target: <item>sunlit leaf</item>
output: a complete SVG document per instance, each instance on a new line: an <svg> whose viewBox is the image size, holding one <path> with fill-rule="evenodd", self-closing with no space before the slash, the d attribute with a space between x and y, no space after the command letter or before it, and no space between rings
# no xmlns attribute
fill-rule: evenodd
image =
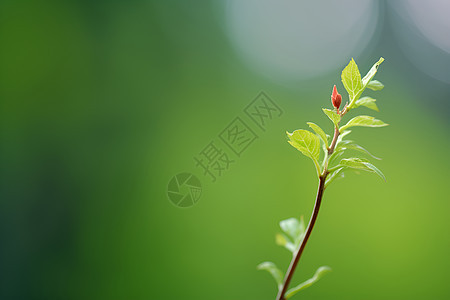
<svg viewBox="0 0 450 300"><path fill-rule="evenodd" d="M389 125L382 121L374 118L374 117L362 115L363 116L358 116L351 119L347 124L343 126L339 129L341 132L350 127L356 126L371 127L383 127Z"/></svg>
<svg viewBox="0 0 450 300"><path fill-rule="evenodd" d="M335 152L330 156L330 160L332 159L336 152L342 152L346 150L351 150L360 151L358 152L364 153L378 160L381 160L381 158L379 158L370 153L370 152L361 146L356 144L352 141L348 140L344 140L335 148Z"/></svg>
<svg viewBox="0 0 450 300"><path fill-rule="evenodd" d="M384 60L384 58L380 58L378 62L375 63L369 71L362 79L359 86L359 89L352 94L349 91L349 95L354 95L350 97L351 101L349 105L348 110L355 108L355 103L356 101L361 95L369 84L369 83L375 75L377 71L379 66Z"/></svg>
<svg viewBox="0 0 450 300"><path fill-rule="evenodd" d="M285 299L288 299L293 296L300 291L309 287L315 283L320 279L326 274L330 272L331 272L331 268L327 266L323 266L319 268L318 268L313 277L306 281L290 289L286 292Z"/></svg>
<svg viewBox="0 0 450 300"><path fill-rule="evenodd" d="M334 111L329 109L323 109L323 111L334 124L336 128L337 127L339 126L340 119L341 121L341 116Z"/></svg>
<svg viewBox="0 0 450 300"><path fill-rule="evenodd" d="M364 77L362 80L362 84L364 88L365 88L375 75L377 72L379 65L385 60L383 59L385 58L381 57L378 62L375 63L369 71Z"/></svg>
<svg viewBox="0 0 450 300"><path fill-rule="evenodd" d="M372 164L368 162L365 162L367 163L363 163L376 174L381 177L385 182L386 180L385 175L383 174L381 170L380 170Z"/></svg>
<svg viewBox="0 0 450 300"><path fill-rule="evenodd" d="M375 80L371 80L367 85L367 88L372 89L370 90L378 91L383 89L384 87L384 85L379 81Z"/></svg>
<svg viewBox="0 0 450 300"><path fill-rule="evenodd" d="M305 232L305 225L302 217L300 220L299 220L295 218L290 218L280 222L280 228L295 242L296 242L303 238L303 236Z"/></svg>
<svg viewBox="0 0 450 300"><path fill-rule="evenodd" d="M317 125L316 124L311 122L307 122L307 123L314 131L322 140L327 148L328 148L328 140L327 136L323 130Z"/></svg>
<svg viewBox="0 0 450 300"><path fill-rule="evenodd" d="M352 143L349 144L344 146L345 149L355 150L368 155L378 160L381 160L381 158L375 156L369 152L369 151L362 147L356 144Z"/></svg>
<svg viewBox="0 0 450 300"><path fill-rule="evenodd" d="M334 171L329 174L327 178L325 183L325 187L326 187L337 178L342 174L342 169L343 171L344 167L341 167Z"/></svg>
<svg viewBox="0 0 450 300"><path fill-rule="evenodd" d="M294 147L300 151L306 156L312 158L317 170L320 174L320 169L318 163L320 151L320 141L318 137L314 134L306 130L297 130L292 133L286 132L290 140L289 143Z"/></svg>
<svg viewBox="0 0 450 300"><path fill-rule="evenodd" d="M279 289L282 285L283 278L283 274L277 266L272 262L264 262L260 264L257 267L258 270L264 270L270 273L276 282Z"/></svg>
<svg viewBox="0 0 450 300"><path fill-rule="evenodd" d="M339 164L339 167L345 167L374 173L381 177L385 182L387 180L386 179L383 173L376 167L372 164L367 161L367 160L359 158L351 158L347 159L342 159Z"/></svg>
<svg viewBox="0 0 450 300"><path fill-rule="evenodd" d="M373 110L378 111L380 111L379 110L375 102L377 100L370 97L364 97L357 100L356 101L354 107L364 106Z"/></svg>
<svg viewBox="0 0 450 300"><path fill-rule="evenodd" d="M295 244L286 236L284 234L278 233L276 235L276 244L284 247L288 250L293 253L295 252L297 248Z"/></svg>
<svg viewBox="0 0 450 300"><path fill-rule="evenodd" d="M344 86L348 93L351 100L355 98L357 95L362 89L363 88L361 76L358 67L353 58L352 58L348 65L346 66L342 72L341 76L342 82Z"/></svg>

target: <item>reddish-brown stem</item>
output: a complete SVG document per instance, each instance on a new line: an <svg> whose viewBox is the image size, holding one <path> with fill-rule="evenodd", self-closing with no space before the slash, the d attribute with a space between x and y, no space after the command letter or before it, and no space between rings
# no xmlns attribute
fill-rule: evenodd
<svg viewBox="0 0 450 300"><path fill-rule="evenodd" d="M276 299L279 300L285 300L285 294L287 290L298 263L315 224L319 211L325 187L325 182L327 174L319 176L319 185L317 194L315 204L312 215L307 228L306 232L299 249L295 254L292 260L285 276L284 282L281 289L280 289Z"/></svg>
<svg viewBox="0 0 450 300"><path fill-rule="evenodd" d="M325 165L324 173L319 176L319 185L318 189L315 203L312 215L310 220L304 237L298 250L295 254L292 260L286 273L285 278L283 284L278 293L276 300L285 300L285 295L289 286L291 280L304 249L313 229L316 222L325 188L325 183L328 173ZM332 142L328 150L328 155L333 154L336 146L337 140L340 134L339 127L336 125ZM348 109L347 104L341 113L340 112L341 117L347 113Z"/></svg>
<svg viewBox="0 0 450 300"><path fill-rule="evenodd" d="M336 127L335 128L333 139L331 144L328 150L328 154L331 155L334 151L337 141L337 139L339 135L340 134L339 129L340 128Z"/></svg>

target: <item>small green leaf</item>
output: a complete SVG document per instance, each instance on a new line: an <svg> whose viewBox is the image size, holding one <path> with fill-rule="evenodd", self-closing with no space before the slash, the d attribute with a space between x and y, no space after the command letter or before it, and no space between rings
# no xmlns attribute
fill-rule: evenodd
<svg viewBox="0 0 450 300"><path fill-rule="evenodd" d="M327 266L323 266L319 268L318 268L313 277L306 281L290 289L286 292L285 298L288 299L300 291L309 287L315 283L320 279L326 274L330 272L331 272L331 268Z"/></svg>
<svg viewBox="0 0 450 300"><path fill-rule="evenodd" d="M327 148L328 148L328 140L327 136L323 130L317 125L316 124L311 122L307 122L307 123L322 140Z"/></svg>
<svg viewBox="0 0 450 300"><path fill-rule="evenodd" d="M381 158L376 157L367 150L359 145L355 144L353 141L349 140L342 140L344 141L339 141L339 142L335 148L335 150L329 159L330 159L330 162L338 152L343 152L348 149L351 150L355 150L366 154L378 160L381 160Z"/></svg>
<svg viewBox="0 0 450 300"><path fill-rule="evenodd" d="M326 180L325 184L325 188L333 181L341 175L343 173L341 173L344 168L345 167L340 167L342 168L339 168L330 173Z"/></svg>
<svg viewBox="0 0 450 300"><path fill-rule="evenodd" d="M358 116L351 119L347 124L343 126L339 129L340 131L341 132L350 127L356 126L371 127L383 127L389 125L382 121L374 118L374 117L362 115L363 116Z"/></svg>
<svg viewBox="0 0 450 300"><path fill-rule="evenodd" d="M344 150L348 149L353 150L355 150L366 154L374 158L374 159L381 160L381 158L379 158L370 153L369 151L362 147L358 145L353 143L349 143L349 144L343 146Z"/></svg>
<svg viewBox="0 0 450 300"><path fill-rule="evenodd" d="M377 168L372 164L367 161L367 160L359 158L351 158L347 159L342 159L339 165L340 166L346 167L354 169L366 171L374 173L378 175L385 181L386 181L386 179L383 173Z"/></svg>
<svg viewBox="0 0 450 300"><path fill-rule="evenodd" d="M368 162L368 160L367 159L357 158L347 158L341 160L340 165L343 166L357 169L357 168L361 169L365 169L365 167L363 164L364 162Z"/></svg>
<svg viewBox="0 0 450 300"><path fill-rule="evenodd" d="M354 108L355 106L355 102L360 96L366 88L376 73L380 64L384 61L384 58L380 58L378 62L374 64L367 74L364 77L361 81L360 85L360 89L356 91L350 99L351 101L348 107L348 111Z"/></svg>
<svg viewBox="0 0 450 300"><path fill-rule="evenodd" d="M375 63L369 71L364 77L362 80L362 83L364 90L368 84L372 79L375 75L377 71L379 66L384 60L385 59L381 57L378 62Z"/></svg>
<svg viewBox="0 0 450 300"><path fill-rule="evenodd" d="M264 262L260 264L257 267L258 270L264 270L270 273L276 282L279 288L282 286L283 276L282 272L280 270L274 263L270 262Z"/></svg>
<svg viewBox="0 0 450 300"><path fill-rule="evenodd" d="M351 130L345 130L338 136L337 141L333 154L329 157L329 161L330 163L337 158L343 154L345 149L343 149L343 146L348 144L352 142L352 141L347 140L343 140L344 137L351 133Z"/></svg>
<svg viewBox="0 0 450 300"><path fill-rule="evenodd" d="M291 145L300 151L306 156L312 159L316 167L318 173L320 173L320 168L318 164L319 157L320 151L320 141L318 137L314 134L306 130L297 130L292 133L287 132L288 138L289 136L290 141L288 141Z"/></svg>
<svg viewBox="0 0 450 300"><path fill-rule="evenodd" d="M338 136L336 145L335 149L337 149L341 144L349 142L350 141L344 141L343 138L352 132L350 131L352 130L345 130L341 132L340 132L339 136Z"/></svg>
<svg viewBox="0 0 450 300"><path fill-rule="evenodd" d="M379 81L375 80L371 80L367 85L367 88L372 89L370 90L378 91L383 89L384 87L384 85Z"/></svg>
<svg viewBox="0 0 450 300"><path fill-rule="evenodd" d="M363 163L376 174L379 176L386 182L386 180L385 176L382 172L381 170L380 170L372 164L368 162L365 162L367 163Z"/></svg>
<svg viewBox="0 0 450 300"><path fill-rule="evenodd" d="M370 97L364 97L357 100L356 101L354 107L364 106L373 110L378 111L380 111L379 110L375 102L377 100Z"/></svg>
<svg viewBox="0 0 450 300"><path fill-rule="evenodd" d="M345 146L353 142L349 140L341 140L340 142L338 137L338 143L337 141L336 146L334 152L335 152L339 151L343 149L345 150Z"/></svg>
<svg viewBox="0 0 450 300"><path fill-rule="evenodd" d="M290 239L283 234L279 233L277 233L276 236L276 244L282 246L288 250L293 253L296 251L296 245L290 241Z"/></svg>
<svg viewBox="0 0 450 300"><path fill-rule="evenodd" d="M302 217L300 220L299 220L295 218L290 218L280 222L280 227L295 243L302 239L305 232L305 225Z"/></svg>
<svg viewBox="0 0 450 300"><path fill-rule="evenodd" d="M287 237L283 234L277 233L276 236L276 244L282 246L284 246L289 242Z"/></svg>
<svg viewBox="0 0 450 300"><path fill-rule="evenodd" d="M342 139L346 136L351 133L351 130L346 130L342 132L341 132L338 138L338 142L342 141Z"/></svg>
<svg viewBox="0 0 450 300"><path fill-rule="evenodd" d="M337 160L342 157L345 152L343 149L339 149L338 151L335 150L331 156L329 158L329 165L334 164L336 160Z"/></svg>
<svg viewBox="0 0 450 300"><path fill-rule="evenodd" d="M294 254L297 250L300 244L304 237L305 233L305 226L303 216L298 220L295 218L291 218L284 220L279 223L280 227L286 235L282 234L276 234L276 243L284 247L288 250Z"/></svg>
<svg viewBox="0 0 450 300"><path fill-rule="evenodd" d="M336 128L337 127L339 126L340 119L341 121L341 116L334 111L329 109L323 109L323 111L334 124Z"/></svg>
<svg viewBox="0 0 450 300"><path fill-rule="evenodd" d="M353 100L362 89L363 87L360 73L358 69L358 67L353 58L352 58L348 65L346 66L342 72L341 76L342 82L349 95L350 99Z"/></svg>

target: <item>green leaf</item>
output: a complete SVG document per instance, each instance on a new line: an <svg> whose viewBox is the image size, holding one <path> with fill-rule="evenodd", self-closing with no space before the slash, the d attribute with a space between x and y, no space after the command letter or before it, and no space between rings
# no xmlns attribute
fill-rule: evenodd
<svg viewBox="0 0 450 300"><path fill-rule="evenodd" d="M280 227L292 240L296 244L303 239L303 238L305 231L305 226L304 221L302 216L299 220L295 218L291 218L284 220L279 223Z"/></svg>
<svg viewBox="0 0 450 300"><path fill-rule="evenodd" d="M307 122L307 123L322 140L327 148L328 148L328 140L327 136L323 130L317 125L316 124L311 122Z"/></svg>
<svg viewBox="0 0 450 300"><path fill-rule="evenodd" d="M279 233L277 233L276 236L276 244L284 247L291 252L294 253L297 249L296 245L290 241L290 239L283 234Z"/></svg>
<svg viewBox="0 0 450 300"><path fill-rule="evenodd" d="M352 132L350 131L352 130L345 130L341 132L340 132L339 136L338 136L336 145L335 149L337 149L341 144L349 142L350 141L344 141L343 138Z"/></svg>
<svg viewBox="0 0 450 300"><path fill-rule="evenodd" d="M380 58L378 62L374 64L367 74L362 79L360 83L359 90L356 91L352 94L349 92L351 102L350 103L348 107L348 110L352 110L355 106L355 102L360 96L366 88L367 87L369 83L375 75L377 71L379 66L384 60L384 58Z"/></svg>
<svg viewBox="0 0 450 300"><path fill-rule="evenodd" d="M362 115L363 116L358 116L351 119L347 124L343 126L339 129L340 131L341 132L350 127L356 126L369 127L383 127L389 125L382 121L374 118L374 117Z"/></svg>
<svg viewBox="0 0 450 300"><path fill-rule="evenodd" d="M335 149L333 153L333 155L336 151L337 152L343 149L345 150L345 146L353 142L349 140L343 140L339 141L338 139L338 143L337 141Z"/></svg>
<svg viewBox="0 0 450 300"><path fill-rule="evenodd" d="M371 80L367 85L367 88L372 89L370 90L378 91L383 89L384 87L384 85L379 81L375 80Z"/></svg>
<svg viewBox="0 0 450 300"><path fill-rule="evenodd" d="M353 168L358 168L363 169L366 167L361 163L368 162L368 160L367 159L357 158L347 158L341 160L340 165L343 166Z"/></svg>
<svg viewBox="0 0 450 300"><path fill-rule="evenodd" d="M326 180L325 184L325 188L333 181L337 178L338 178L340 174L344 175L341 173L344 168L345 167L342 167L335 170L329 174Z"/></svg>
<svg viewBox="0 0 450 300"><path fill-rule="evenodd" d="M381 158L379 158L370 153L369 151L362 147L358 145L353 143L349 143L349 144L343 146L343 149L346 150L346 149L355 150L366 154L374 158L374 159L381 160Z"/></svg>
<svg viewBox="0 0 450 300"><path fill-rule="evenodd" d="M343 140L344 137L351 133L351 130L345 130L338 136L335 148L333 154L329 157L329 161L330 163L337 158L341 156L344 152L343 146L348 144L352 142L352 141L347 140Z"/></svg>
<svg viewBox="0 0 450 300"><path fill-rule="evenodd" d="M312 159L316 167L318 173L320 173L320 168L318 164L319 157L320 151L320 141L318 137L314 134L306 130L297 130L292 133L286 132L290 140L289 143L294 147L300 151L306 156Z"/></svg>
<svg viewBox="0 0 450 300"><path fill-rule="evenodd" d="M362 80L363 89L365 89L369 83L375 75L377 71L379 66L384 60L384 59L385 58L381 57L378 62L376 62Z"/></svg>
<svg viewBox="0 0 450 300"><path fill-rule="evenodd" d="M270 273L276 282L279 289L282 285L283 277L283 275L279 268L272 262L264 262L260 264L257 267L258 270L264 270Z"/></svg>
<svg viewBox="0 0 450 300"><path fill-rule="evenodd" d="M363 164L367 165L365 166L367 167L371 170L376 174L379 176L386 182L386 180L385 176L382 172L381 170L380 170L372 164L368 162L367 162Z"/></svg>
<svg viewBox="0 0 450 300"><path fill-rule="evenodd" d="M378 175L385 181L386 181L386 179L383 173L377 168L372 164L367 161L367 160L359 158L351 158L347 159L342 159L339 165L340 166L346 167L354 169L361 170L374 173Z"/></svg>
<svg viewBox="0 0 450 300"><path fill-rule="evenodd" d="M323 111L334 124L336 128L337 127L339 126L340 119L341 121L341 116L334 111L329 109L323 109Z"/></svg>
<svg viewBox="0 0 450 300"><path fill-rule="evenodd" d="M305 233L305 226L303 216L298 220L295 218L290 218L286 220L281 221L279 225L285 234L278 233L276 236L276 243L281 246L285 247L288 250L294 254L297 250L300 244L304 237Z"/></svg>
<svg viewBox="0 0 450 300"><path fill-rule="evenodd" d="M339 141L339 142L335 148L335 150L329 159L332 160L337 153L341 153L348 149L351 150L355 150L366 154L378 160L381 160L381 158L376 157L367 150L359 145L355 144L353 141L349 140L342 140L344 141Z"/></svg>
<svg viewBox="0 0 450 300"><path fill-rule="evenodd" d="M354 107L364 106L368 108L372 109L376 111L380 111L379 110L375 102L377 100L370 97L364 97L355 101Z"/></svg>
<svg viewBox="0 0 450 300"><path fill-rule="evenodd" d="M350 99L352 100L356 97L359 92L363 87L360 73L358 69L358 67L353 58L352 58L348 65L346 66L342 72L341 76L342 82L349 95Z"/></svg>
<svg viewBox="0 0 450 300"><path fill-rule="evenodd" d="M319 268L318 268L313 277L306 281L290 289L286 292L285 299L288 299L300 291L309 287L315 283L320 279L326 274L330 272L331 272L331 268L327 266L323 266Z"/></svg>

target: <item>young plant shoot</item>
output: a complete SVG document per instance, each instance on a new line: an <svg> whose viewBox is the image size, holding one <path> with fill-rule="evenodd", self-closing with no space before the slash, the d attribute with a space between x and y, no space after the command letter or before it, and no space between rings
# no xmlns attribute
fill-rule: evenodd
<svg viewBox="0 0 450 300"><path fill-rule="evenodd" d="M278 289L277 300L286 300L318 281L323 276L332 270L326 266L318 268L313 277L289 289L290 283L298 263L315 224L321 204L324 191L334 179L343 176L344 172L351 170L365 171L376 174L385 180L384 174L367 159L358 157L345 157L346 150L355 150L373 158L378 159L353 141L346 139L350 132L350 128L355 126L370 127L383 127L389 125L382 121L366 115L359 115L345 122L344 117L348 112L361 106L378 111L376 100L370 97L360 97L366 88L376 91L383 89L383 83L373 79L379 66L385 60L381 57L363 78L361 76L358 67L353 58L344 69L341 76L344 87L348 94L348 100L341 109L342 97L338 92L335 84L332 90L331 101L333 109L323 109L323 111L333 124L334 130L331 138L317 125L311 122L307 123L313 132L301 128L291 133L287 132L290 144L304 155L310 158L314 164L318 176L319 184L313 212L306 228L303 219L292 218L279 222L282 232L276 236L276 243L284 247L291 252L293 256L290 264L285 274L272 262L264 262L258 265L258 269L268 271L276 281Z"/></svg>

